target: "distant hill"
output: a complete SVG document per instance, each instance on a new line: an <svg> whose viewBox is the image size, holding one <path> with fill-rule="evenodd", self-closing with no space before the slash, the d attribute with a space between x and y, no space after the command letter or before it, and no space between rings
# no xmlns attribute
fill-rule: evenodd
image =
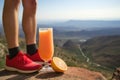
<svg viewBox="0 0 120 80"><path fill-rule="evenodd" d="M50 26L62 27L66 27L65 30L67 27L68 30L72 30L73 27L75 27L77 31L78 28L79 30L82 29L80 30L86 29L84 30L89 29L100 28L104 28L109 27L109 28L113 27L111 28L116 27L120 27L120 20L110 20L112 21L106 20L70 20L63 22L54 24Z"/></svg>
<svg viewBox="0 0 120 80"><path fill-rule="evenodd" d="M91 59L92 60L97 63L98 63L107 67L113 68L118 67L120 67L120 63L119 65L120 59L120 36L100 36L102 37L97 37L90 39L86 42L81 45L83 52L85 52Z"/></svg>
<svg viewBox="0 0 120 80"><path fill-rule="evenodd" d="M104 21L105 20L68 20L68 21L56 23L43 25L38 24L38 27L42 28L45 27L53 27L54 29L54 37L57 38L67 38L71 39L69 38L75 38L73 39L78 38L83 38L87 39L92 37L101 36L117 35L120 35L120 20L114 20L108 21L110 20L106 21L108 20Z"/></svg>
<svg viewBox="0 0 120 80"><path fill-rule="evenodd" d="M120 35L120 28L102 28L104 29L94 30L88 30L76 31L66 32L65 34L69 36L71 35L72 36L79 36L92 37L101 36L114 35Z"/></svg>
<svg viewBox="0 0 120 80"><path fill-rule="evenodd" d="M56 56L60 57L66 61L68 65L73 66L78 66L82 65L85 61L85 59L86 58L82 57L80 50L79 52L79 47L76 45L79 45L74 42L70 40L64 41L64 42L60 40L58 41L59 40L56 41L55 39L55 45L58 45L56 46L55 47L55 56ZM62 43L64 45L61 46ZM60 43L61 41L61 44ZM82 64L79 64L80 63Z"/></svg>
<svg viewBox="0 0 120 80"><path fill-rule="evenodd" d="M92 37L101 36L117 35L120 35L120 20L116 21L108 21L92 20L69 20L69 21L58 23L56 23L48 25L49 24L45 25L42 25L38 24L37 27L37 37L38 35L39 28L53 27L54 29L54 37L57 38L75 38L73 39L78 38L82 38L83 40L83 38L87 39ZM19 32L20 37L24 38L22 37L24 37L24 33L22 29L22 25L20 24L19 23L20 28L19 26L19 30L20 34ZM2 24L0 24L0 34L4 34L3 27L2 29Z"/></svg>
<svg viewBox="0 0 120 80"><path fill-rule="evenodd" d="M71 40L68 40L68 42L67 40L65 44L64 42L63 48L69 48L67 49L71 48L70 49L74 48L78 48L77 44Z"/></svg>
<svg viewBox="0 0 120 80"><path fill-rule="evenodd" d="M73 38L78 39L76 38L83 39L88 39L93 37L102 36L109 36L116 35L120 35L120 28L103 28L96 30L88 30L74 31L61 31L56 28L56 31L54 33L54 37L57 38L71 38L72 39Z"/></svg>

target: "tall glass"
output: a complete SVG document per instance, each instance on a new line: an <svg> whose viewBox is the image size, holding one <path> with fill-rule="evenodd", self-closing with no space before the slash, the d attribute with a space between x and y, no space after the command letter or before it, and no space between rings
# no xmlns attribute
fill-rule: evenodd
<svg viewBox="0 0 120 80"><path fill-rule="evenodd" d="M47 62L52 59L54 51L53 37L53 29L51 28L39 28L39 54L42 60L44 60L45 64L45 66Z"/></svg>

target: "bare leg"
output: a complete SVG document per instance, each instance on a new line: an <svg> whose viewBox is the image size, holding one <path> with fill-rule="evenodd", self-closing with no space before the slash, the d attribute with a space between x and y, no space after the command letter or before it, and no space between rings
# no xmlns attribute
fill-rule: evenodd
<svg viewBox="0 0 120 80"><path fill-rule="evenodd" d="M9 52L9 56L6 56L6 70L13 71L17 71L21 73L30 73L38 71L41 67L42 66L36 63L32 63L34 62L29 59L30 58L25 57L25 53L24 55L23 52L20 51L21 52L17 52L19 51L18 47L19 46L18 41L18 24L19 26L18 21L18 8L20 1L21 0L5 0L4 8L3 13L3 22L4 30L8 44ZM25 0L28 1L30 0Z"/></svg>
<svg viewBox="0 0 120 80"><path fill-rule="evenodd" d="M22 0L24 10L23 11L23 21L22 19L23 26L23 30L25 34L26 41L27 45L30 44L35 44L36 42L36 25L37 27L36 22L36 12L37 4L36 0Z"/></svg>
<svg viewBox="0 0 120 80"><path fill-rule="evenodd" d="M18 24L19 26L18 21L18 11L20 0L5 0L3 12L3 24L4 30L8 45L8 48L13 48L19 46L18 41Z"/></svg>

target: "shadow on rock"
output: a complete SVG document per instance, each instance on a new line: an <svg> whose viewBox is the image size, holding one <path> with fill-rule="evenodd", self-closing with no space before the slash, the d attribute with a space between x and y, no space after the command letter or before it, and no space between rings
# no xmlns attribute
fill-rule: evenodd
<svg viewBox="0 0 120 80"><path fill-rule="evenodd" d="M46 73L42 73L36 76L36 78L40 79L44 79L57 77L61 76L65 73L60 73L52 72L48 72Z"/></svg>
<svg viewBox="0 0 120 80"><path fill-rule="evenodd" d="M37 74L39 73L37 72L27 74L21 73L10 71L4 70L0 70L0 78L3 78L4 80L4 77L9 76L11 76L6 79L7 80L24 80L31 77L36 75Z"/></svg>

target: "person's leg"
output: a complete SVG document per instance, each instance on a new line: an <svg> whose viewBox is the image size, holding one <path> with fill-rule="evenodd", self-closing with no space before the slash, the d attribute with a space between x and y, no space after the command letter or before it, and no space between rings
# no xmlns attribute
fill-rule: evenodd
<svg viewBox="0 0 120 80"><path fill-rule="evenodd" d="M18 10L20 2L20 0L5 0L4 4L3 15L3 26L6 38L8 44L8 48L10 55L11 58L15 56L18 52L19 50L18 45L19 47L18 38L18 24L19 26L18 21Z"/></svg>
<svg viewBox="0 0 120 80"><path fill-rule="evenodd" d="M34 62L28 58L25 54L20 51L19 52L18 45L19 47L18 38L18 24L19 26L18 21L18 9L20 1L21 0L5 0L5 2L3 12L3 22L4 30L6 37L8 45L9 55L6 55L6 67L5 65L6 70L13 71L17 71L23 73L30 73L38 71L42 66Z"/></svg>
<svg viewBox="0 0 120 80"><path fill-rule="evenodd" d="M36 14L37 4L37 0L22 0L24 10L23 11L23 21L22 22L23 28L25 35L26 41L27 47L26 45L27 49L27 55L26 53L27 57L29 57L31 60L39 62L43 62L44 61L40 58L37 47L36 46L36 26L37 28L36 19Z"/></svg>
<svg viewBox="0 0 120 80"><path fill-rule="evenodd" d="M37 49L36 44L36 25L37 27L36 22L36 15L37 1L35 0L22 0L23 6L23 21L22 19L23 30L25 34L26 41L27 47L27 53L32 55L32 54L36 53Z"/></svg>

